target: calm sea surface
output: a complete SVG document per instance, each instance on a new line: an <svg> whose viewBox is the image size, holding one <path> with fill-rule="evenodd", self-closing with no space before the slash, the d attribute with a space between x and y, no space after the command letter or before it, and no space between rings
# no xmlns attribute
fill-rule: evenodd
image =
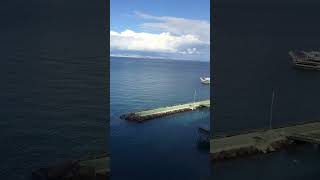
<svg viewBox="0 0 320 180"><path fill-rule="evenodd" d="M211 125L212 133L259 128L265 128L269 125L271 97L274 90L275 96L273 110L273 126L280 126L285 124L305 121L320 120L319 101L320 103L320 74L316 71L306 71L293 68L291 59L287 53L291 50L314 50L319 49L319 36L320 26L314 22L320 14L317 10L320 6L319 2L312 0L301 1L295 0L291 1L285 0L278 1L274 0L264 1L245 0L240 2L235 0L218 1L214 10L216 17L213 25L215 33L214 38L215 47L213 63L214 67L212 71L215 75L213 100L216 104ZM311 145L307 145L266 155L243 158L231 161L213 163L212 178L233 180L238 179L310 179L319 175L320 151Z"/></svg>
<svg viewBox="0 0 320 180"><path fill-rule="evenodd" d="M106 151L107 129L107 81L106 74L107 70L106 35L103 22L95 13L84 11L89 3L94 10L93 1L72 3L68 1L61 6L60 2L32 0L28 2L10 1L1 2L1 6L0 54L0 83L0 174L0 180L25 180L30 178L32 170L68 159L79 158L92 154ZM100 12L98 7L94 12Z"/></svg>
<svg viewBox="0 0 320 180"><path fill-rule="evenodd" d="M156 119L141 123L130 122L119 119L119 116L124 113L188 102L194 101L194 92L196 91L195 100L209 99L210 95L210 87L200 83L199 77L210 75L210 66L209 62L178 61L170 60L151 60L123 58L111 58L110 79L110 104L111 120L110 124L111 132L112 174L112 179L116 180L139 179L152 179L156 180L171 179L204 179L209 177L209 170L208 151L197 147L197 127L209 127L209 110L187 112Z"/></svg>

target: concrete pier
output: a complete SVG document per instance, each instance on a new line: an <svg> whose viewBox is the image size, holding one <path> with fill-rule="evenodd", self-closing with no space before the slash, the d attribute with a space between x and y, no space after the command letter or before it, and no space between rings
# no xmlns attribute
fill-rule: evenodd
<svg viewBox="0 0 320 180"><path fill-rule="evenodd" d="M69 180L80 180L84 179L89 180L108 180L110 177L110 155L106 153L78 160L67 160L51 166L38 169L32 173L32 179L37 180L59 180L64 179Z"/></svg>
<svg viewBox="0 0 320 180"><path fill-rule="evenodd" d="M90 167L94 168L95 172L95 176L98 177L102 177L107 178L110 176L110 155L108 154L100 154L102 155L94 156L93 156L89 158L84 159L80 161L79 162L80 166L85 167ZM100 178L102 179L104 178Z"/></svg>
<svg viewBox="0 0 320 180"><path fill-rule="evenodd" d="M292 144L296 141L315 144L320 144L320 122L313 122L311 123L306 123L297 125L293 125L279 128L264 130L259 130L251 132L245 132L241 134L220 136L215 137L210 140L210 155L212 160L219 160L235 158L240 156L253 154L256 153L266 153L270 152L275 151L286 145Z"/></svg>
<svg viewBox="0 0 320 180"><path fill-rule="evenodd" d="M154 109L137 112L130 113L124 114L120 116L121 119L130 120L139 122L143 122L143 121L152 119L162 117L173 114L181 112L191 111L200 108L205 107L209 108L210 106L210 100L202 100L204 101L200 101L182 104L165 107L162 107Z"/></svg>

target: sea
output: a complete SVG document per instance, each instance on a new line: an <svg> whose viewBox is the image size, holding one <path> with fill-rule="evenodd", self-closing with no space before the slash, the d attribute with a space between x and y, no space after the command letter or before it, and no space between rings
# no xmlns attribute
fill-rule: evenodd
<svg viewBox="0 0 320 180"><path fill-rule="evenodd" d="M234 0L215 2L213 11L214 17L212 26L214 32L213 39L214 47L212 63L213 67L212 71L214 75L213 84L213 94L212 98L215 104L211 121L211 134L219 133L238 132L250 129L263 128L269 128L269 123L274 127L310 121L320 121L319 104L320 100L319 91L320 74L316 71L301 70L294 68L288 53L292 50L319 50L319 34L320 26L314 23L320 14L316 9L320 7L319 2L312 0L301 1L295 0L291 1L285 0L278 1L274 0L262 1L245 0L241 2ZM242 179L254 180L281 179L313 179L319 176L320 171L317 165L320 161L319 147L311 145L301 145L270 154L245 157L223 162L212 162L212 179L223 179L227 180ZM274 102L271 110L271 100L274 92Z"/></svg>
<svg viewBox="0 0 320 180"><path fill-rule="evenodd" d="M208 149L198 144L198 127L209 127L210 119L210 113L209 109L205 109L181 113L151 120L140 123L123 120L119 118L121 114L189 102L208 99L210 98L210 86L202 84L199 78L205 76L210 76L210 63L198 61L157 59L125 58L111 57L110 62L110 139L112 159L112 180L143 179L163 180L166 179L208 179L210 175L210 162L208 158Z"/></svg>
<svg viewBox="0 0 320 180"><path fill-rule="evenodd" d="M103 4L96 4L92 1L71 2L45 1L32 0L27 2L15 1L1 1L0 6L1 13L0 44L0 127L0 180L24 180L31 179L31 173L39 168L46 167L69 159L74 160L108 151L107 141L109 124L107 115L108 99L107 59L108 59L105 25L101 12ZM89 10L84 11L88 6L95 11ZM95 4L99 6L95 10Z"/></svg>

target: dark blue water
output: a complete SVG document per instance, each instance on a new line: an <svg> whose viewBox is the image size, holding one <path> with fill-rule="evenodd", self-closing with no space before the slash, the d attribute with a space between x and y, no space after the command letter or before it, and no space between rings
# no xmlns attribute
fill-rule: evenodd
<svg viewBox="0 0 320 180"><path fill-rule="evenodd" d="M9 1L1 2L0 59L0 144L0 179L7 180L22 180L30 178L32 170L68 159L75 159L92 154L107 151L107 104L107 66L106 45L104 23L97 15L101 12L99 6L96 10L93 2L65 3L61 4L57 2L32 0L27 3L15 1ZM90 12L90 8L95 9L95 13Z"/></svg>
<svg viewBox="0 0 320 180"><path fill-rule="evenodd" d="M317 10L320 6L318 2L312 0L302 1L257 1L247 0L240 2L231 0L217 2L213 13L217 15L214 24L214 48L213 57L214 88L213 101L215 102L214 117L211 122L212 133L225 132L268 127L272 92L276 92L273 111L273 127L296 122L320 120L319 104L320 100L319 92L320 72L293 69L288 53L291 50L300 50L319 49L319 34L320 26L314 23L319 15ZM213 178L222 179L233 179L237 178L252 179L309 179L313 176L319 175L319 169L314 165L320 162L319 150L307 145L293 150L279 152L250 158L243 158L230 162L213 162Z"/></svg>
<svg viewBox="0 0 320 180"><path fill-rule="evenodd" d="M110 97L111 119L110 126L111 130L112 174L112 179L118 180L135 179L201 179L208 178L209 174L209 170L208 151L204 149L199 149L197 145L197 128L200 126L209 126L209 111L205 110L178 114L141 123L129 122L118 118L122 113L131 112L152 108L194 101L194 93L196 89L196 100L207 99L210 97L210 87L200 83L199 77L209 75L209 63L205 62L162 60L152 60L121 58L111 58L110 78Z"/></svg>

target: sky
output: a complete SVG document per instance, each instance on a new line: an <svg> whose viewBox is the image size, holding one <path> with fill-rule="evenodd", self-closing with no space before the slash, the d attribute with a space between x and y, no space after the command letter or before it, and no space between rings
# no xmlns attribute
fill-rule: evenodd
<svg viewBox="0 0 320 180"><path fill-rule="evenodd" d="M209 61L210 57L210 0L111 0L110 5L110 56L133 57L153 58L176 59Z"/></svg>

